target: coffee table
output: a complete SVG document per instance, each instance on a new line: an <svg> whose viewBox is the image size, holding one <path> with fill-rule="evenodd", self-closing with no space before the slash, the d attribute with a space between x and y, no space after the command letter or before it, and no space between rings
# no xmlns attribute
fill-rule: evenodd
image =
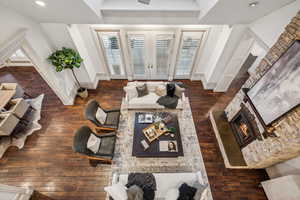
<svg viewBox="0 0 300 200"><path fill-rule="evenodd" d="M145 136L142 130L152 124L148 123L139 123L138 121L138 117L140 114L144 114L144 112L136 112L135 115L134 130L133 143L132 156L139 157L175 157L184 156L183 151L181 138L180 134L180 130L178 122L178 118L176 114L172 114L172 120L165 125L169 128L171 127L175 128L174 137L171 137L171 134L167 135L162 135L157 139L154 141L150 143ZM175 152L164 151L160 151L159 146L159 141L176 141L177 143L177 151ZM164 118L165 117L170 114L166 112L146 112L152 114L156 117ZM149 144L149 148L145 150L144 149L143 145L141 143L142 140L144 140Z"/></svg>

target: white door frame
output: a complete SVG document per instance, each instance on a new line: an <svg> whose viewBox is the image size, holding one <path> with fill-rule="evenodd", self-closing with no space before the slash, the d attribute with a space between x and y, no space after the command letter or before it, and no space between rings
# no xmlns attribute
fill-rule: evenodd
<svg viewBox="0 0 300 200"><path fill-rule="evenodd" d="M126 42L128 47L127 48L128 53L129 57L129 68L131 68L131 69L133 80L145 80L149 78L147 77L150 73L150 64L148 58L148 53L149 49L147 49L147 48L149 41L148 42L149 38L147 36L148 31L126 31ZM132 52L130 47L129 46L129 36L131 35L142 35L144 36L144 40L145 44L143 55L144 53L144 64L145 74L143 75L135 75L134 72L134 67L132 61Z"/></svg>
<svg viewBox="0 0 300 200"><path fill-rule="evenodd" d="M174 35L171 46L172 45L171 49L174 49L175 45L174 46L175 42L174 39L176 39L176 33L175 31L171 31L165 30L167 31L159 30L148 30L142 31L136 30L138 31L127 31L126 34L127 45L129 41L128 35L143 35L145 38L145 53L144 51L145 59L144 57L145 63L145 74L140 76L135 76L133 73L133 65L130 58L130 66L132 73L133 80L134 79L161 80L163 79L168 80L172 72L173 62L172 64L173 57L175 53L173 50L171 51L169 61L170 59L170 63L168 67L167 74L164 76L158 76L155 72L157 71L156 54L156 48L155 43L156 39L155 36L161 34L165 34ZM132 53L130 48L128 47L129 58L131 57Z"/></svg>
<svg viewBox="0 0 300 200"><path fill-rule="evenodd" d="M24 53L30 60L36 70L50 87L56 95L57 95L64 105L73 105L74 99L73 97L69 96L66 95L64 91L62 91L61 86L60 86L56 76L52 75L48 70L44 70L48 68L46 67L39 67L44 65L42 61L42 60L46 58L41 58L35 51L32 47L30 43L26 38L27 29L20 29L13 39L12 39L5 44L4 44L2 48L0 48L0 63L4 63L6 59L8 59L13 53L19 49L21 49Z"/></svg>
<svg viewBox="0 0 300 200"><path fill-rule="evenodd" d="M201 57L204 48L205 42L209 33L210 27L208 26L197 27L169 25L170 26L145 26L123 25L92 25L91 30L93 37L100 55L100 60L105 60L99 41L97 34L97 31L104 31L119 32L120 36L120 42L122 50L123 59L124 65L126 72L127 77L126 78L130 81L134 79L147 79L147 76L139 77L134 77L133 69L132 67L130 49L128 45L128 34L133 33L138 33L143 34L151 32L160 33L158 32L166 33L171 32L175 37L173 41L173 51L171 55L170 61L169 72L167 79L170 81L176 78L192 79L193 73L197 70L197 66ZM183 32L203 32L203 33L200 45L195 56L194 63L191 69L190 75L183 77L176 77L176 66L181 43L181 37ZM112 78L108 69L105 64L105 70L109 81Z"/></svg>

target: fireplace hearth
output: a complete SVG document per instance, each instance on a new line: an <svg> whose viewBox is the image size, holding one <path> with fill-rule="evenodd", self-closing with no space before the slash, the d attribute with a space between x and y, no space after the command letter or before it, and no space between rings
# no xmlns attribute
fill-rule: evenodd
<svg viewBox="0 0 300 200"><path fill-rule="evenodd" d="M261 134L259 132L257 125L255 121L255 118L244 104L241 104L241 108L239 112L236 115L230 122L233 132L237 142L241 148L245 147L253 141L257 139L262 140Z"/></svg>

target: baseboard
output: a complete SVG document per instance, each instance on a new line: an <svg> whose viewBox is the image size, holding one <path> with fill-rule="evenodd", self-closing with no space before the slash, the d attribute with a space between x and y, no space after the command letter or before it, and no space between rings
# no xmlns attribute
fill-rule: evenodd
<svg viewBox="0 0 300 200"><path fill-rule="evenodd" d="M99 80L110 80L109 74L108 76L106 73L97 73L96 76Z"/></svg>
<svg viewBox="0 0 300 200"><path fill-rule="evenodd" d="M96 89L98 85L98 82L101 80L110 80L109 76L108 76L104 73L97 73L95 77L93 82L80 82L80 83L83 88L92 89Z"/></svg>
<svg viewBox="0 0 300 200"><path fill-rule="evenodd" d="M204 75L203 73L194 73L191 77L191 81L195 81L200 80L201 81Z"/></svg>
<svg viewBox="0 0 300 200"><path fill-rule="evenodd" d="M74 105L74 102L77 95L77 91L78 89L76 85L74 84L69 94L69 97L70 99L68 103L64 103L64 105Z"/></svg>
<svg viewBox="0 0 300 200"><path fill-rule="evenodd" d="M205 77L205 74L204 73L200 73L196 76L199 76L200 80L202 81L203 87L205 90L213 90L217 85L217 83L209 82L208 83Z"/></svg>

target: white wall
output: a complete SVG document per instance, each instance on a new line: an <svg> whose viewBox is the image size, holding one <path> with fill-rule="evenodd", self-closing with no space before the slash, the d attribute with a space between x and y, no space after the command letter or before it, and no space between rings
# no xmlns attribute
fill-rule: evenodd
<svg viewBox="0 0 300 200"><path fill-rule="evenodd" d="M299 11L300 7L300 0L298 0L294 2L263 17L253 22L249 25L250 29L262 40L264 41L266 45L270 48L276 41L284 30L285 27L296 14Z"/></svg>
<svg viewBox="0 0 300 200"><path fill-rule="evenodd" d="M293 159L277 164L272 166L268 168L266 168L266 170L270 178L275 178L283 176L290 175L300 174L300 157L298 157Z"/></svg>
<svg viewBox="0 0 300 200"><path fill-rule="evenodd" d="M87 72L91 81L91 86L90 84L89 88L96 88L99 80L99 76L105 74L104 66L103 62L100 58L98 50L96 46L96 42L93 37L91 32L90 25L78 24L74 24L67 28L77 49L81 56L84 60L84 64Z"/></svg>
<svg viewBox="0 0 300 200"><path fill-rule="evenodd" d="M33 0L30 1L26 0L22 1L18 0L1 0L1 4L11 8L21 14L29 17L39 23L63 23L67 24L78 23L101 23L98 15L101 10L97 10L96 3L94 3L98 0L84 0L86 1L80 0L44 0L46 7L41 7L35 4ZM96 10L98 11L96 14Z"/></svg>
<svg viewBox="0 0 300 200"><path fill-rule="evenodd" d="M215 26L211 26L209 32L208 31L208 36L206 40L203 49L203 53L202 51L199 60L198 65L196 69L196 73L199 73L204 74L208 71L209 71L210 66L209 63L210 58L214 56L214 53L213 53L216 47L218 42L218 38L221 36L223 29L227 27L228 26L216 25Z"/></svg>
<svg viewBox="0 0 300 200"><path fill-rule="evenodd" d="M0 6L0 22L1 26L0 37L0 48L9 41L23 29L27 29L25 38L32 48L36 55L35 56L39 58L39 66L37 66L40 70L48 73L43 75L51 81L51 83L47 82L51 85L50 86L65 104L72 104L72 100L74 97L67 96L67 88L65 87L63 75L56 72L53 66L48 63L47 59L49 55L53 52L52 46L43 31L40 25L32 20L13 11L5 7Z"/></svg>
<svg viewBox="0 0 300 200"><path fill-rule="evenodd" d="M98 42L99 41L95 38L93 36L91 30L92 32L91 26L87 24L78 24L77 26L82 38L85 41L86 47L92 61L94 67L95 73L106 73L105 66L105 64L103 60L100 60L100 56L99 55L100 53L98 49L97 50L96 42Z"/></svg>

